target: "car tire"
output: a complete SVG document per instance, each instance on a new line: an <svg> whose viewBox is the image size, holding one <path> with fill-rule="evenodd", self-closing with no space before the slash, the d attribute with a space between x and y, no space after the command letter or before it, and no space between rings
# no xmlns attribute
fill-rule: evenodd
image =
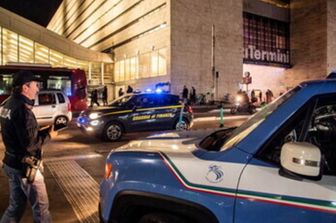
<svg viewBox="0 0 336 223"><path fill-rule="evenodd" d="M184 118L183 119L181 122L178 120L176 122L174 126L174 129L178 131L184 131L189 130L190 126L189 122Z"/></svg>
<svg viewBox="0 0 336 223"><path fill-rule="evenodd" d="M150 213L141 217L140 221L137 223L185 223L185 221L179 217L177 216L165 213Z"/></svg>
<svg viewBox="0 0 336 223"><path fill-rule="evenodd" d="M230 110L231 115L232 114L236 114L238 109L236 108L238 107L232 107Z"/></svg>
<svg viewBox="0 0 336 223"><path fill-rule="evenodd" d="M68 118L64 116L58 116L57 118L56 116L54 123L55 125L60 124L64 124L66 127L68 123Z"/></svg>
<svg viewBox="0 0 336 223"><path fill-rule="evenodd" d="M110 141L112 142L120 140L122 136L124 131L122 125L117 122L111 122L106 125L102 134L103 134L103 139L106 141Z"/></svg>

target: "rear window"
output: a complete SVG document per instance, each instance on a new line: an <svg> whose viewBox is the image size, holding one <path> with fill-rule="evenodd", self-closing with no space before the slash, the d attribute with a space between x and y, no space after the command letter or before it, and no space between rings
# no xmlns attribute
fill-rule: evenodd
<svg viewBox="0 0 336 223"><path fill-rule="evenodd" d="M158 106L166 106L179 104L179 97L175 95L164 95L157 97L158 102Z"/></svg>
<svg viewBox="0 0 336 223"><path fill-rule="evenodd" d="M57 93L57 96L59 103L65 103L65 99L63 95L61 93Z"/></svg>
<svg viewBox="0 0 336 223"><path fill-rule="evenodd" d="M52 93L41 93L38 95L39 105L47 105L56 104L56 99L54 94Z"/></svg>

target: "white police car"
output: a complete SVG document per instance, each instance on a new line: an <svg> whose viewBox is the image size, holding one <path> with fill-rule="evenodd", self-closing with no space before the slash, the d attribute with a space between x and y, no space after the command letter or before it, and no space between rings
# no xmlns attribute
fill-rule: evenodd
<svg viewBox="0 0 336 223"><path fill-rule="evenodd" d="M336 79L318 81L304 82L264 108L253 116L239 127L216 131L197 143L191 138L176 137L169 135L131 142L127 145L111 152L107 158L105 178L100 184L100 214L103 222L131 222L150 223L157 222L172 223L189 222L196 223L261 222L280 223L289 222L312 223L320 222L327 223L336 223Z"/></svg>

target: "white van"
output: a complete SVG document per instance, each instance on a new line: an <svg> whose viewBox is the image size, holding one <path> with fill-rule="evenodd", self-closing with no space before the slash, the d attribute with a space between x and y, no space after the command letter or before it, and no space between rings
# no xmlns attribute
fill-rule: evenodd
<svg viewBox="0 0 336 223"><path fill-rule="evenodd" d="M69 98L60 90L41 90L36 97L34 106L33 111L36 117L37 121L40 126L55 124L62 124L67 125L71 121L72 117L71 107Z"/></svg>

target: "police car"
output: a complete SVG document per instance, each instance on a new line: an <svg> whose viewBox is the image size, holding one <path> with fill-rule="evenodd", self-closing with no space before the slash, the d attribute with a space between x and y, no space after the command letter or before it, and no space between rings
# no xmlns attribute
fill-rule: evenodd
<svg viewBox="0 0 336 223"><path fill-rule="evenodd" d="M328 223L336 223L336 80L327 80L304 82L265 107L237 128L229 128L216 131L201 139L186 132L184 136L173 133L157 136L144 140L133 141L111 152L107 157L105 171L105 178L100 185L100 214L103 222L163 222L167 223L188 222L196 223L263 222L281 223L288 222L313 223L319 222Z"/></svg>
<svg viewBox="0 0 336 223"><path fill-rule="evenodd" d="M185 105L181 112L182 105L177 95L161 93L142 93L140 94L128 94L121 97L112 102L109 106L90 109L86 111L81 112L77 120L77 126L87 133L98 136L107 141L116 141L120 139L124 133L130 132L145 131L180 129L189 129L193 123L193 116L191 106Z"/></svg>

